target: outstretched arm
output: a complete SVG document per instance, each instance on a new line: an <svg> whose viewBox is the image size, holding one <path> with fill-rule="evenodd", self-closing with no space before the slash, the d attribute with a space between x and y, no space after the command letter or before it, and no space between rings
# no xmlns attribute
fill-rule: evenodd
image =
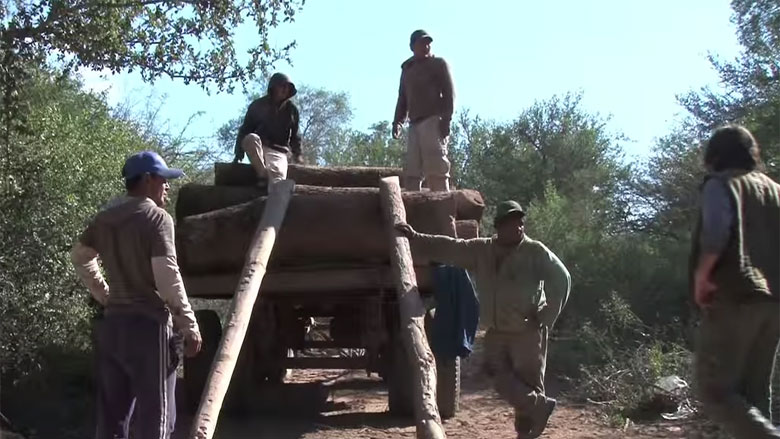
<svg viewBox="0 0 780 439"><path fill-rule="evenodd" d="M419 245L424 246L425 250L431 257L435 261L460 267L468 270L472 270L476 269L480 254L480 240L476 239L458 239L443 235L435 235L423 234L416 231L407 223L396 224L396 230L408 238L415 245Z"/></svg>

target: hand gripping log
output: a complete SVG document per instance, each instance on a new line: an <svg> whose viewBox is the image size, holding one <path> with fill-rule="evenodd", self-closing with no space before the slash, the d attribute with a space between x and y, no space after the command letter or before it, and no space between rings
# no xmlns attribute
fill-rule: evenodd
<svg viewBox="0 0 780 439"><path fill-rule="evenodd" d="M436 373L435 360L427 340L424 327L425 308L419 294L408 238L399 235L394 225L406 221L406 213L402 198L398 176L381 179L380 186L380 198L389 238L391 242L390 248L393 277L397 290L401 319L401 337L410 362L408 367L412 367L414 408L416 423L416 435L418 439L442 439L447 438L439 414L436 397Z"/></svg>
<svg viewBox="0 0 780 439"><path fill-rule="evenodd" d="M214 433L220 410L246 334L249 322L275 241L285 216L295 185L293 180L284 180L272 185L260 223L255 231L232 303L228 321L206 384L190 434L192 439L210 439Z"/></svg>

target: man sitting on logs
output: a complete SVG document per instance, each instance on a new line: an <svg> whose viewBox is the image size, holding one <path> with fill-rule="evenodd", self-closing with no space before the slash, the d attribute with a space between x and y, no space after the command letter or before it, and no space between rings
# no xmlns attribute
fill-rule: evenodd
<svg viewBox="0 0 780 439"><path fill-rule="evenodd" d="M513 201L505 201L498 206L495 222L497 234L491 238L457 239L446 236L421 234L407 224L399 224L396 228L417 246L423 247L433 260L465 268L473 273L480 301L480 324L488 330L485 339L486 370L494 379L497 392L515 407L515 428L519 438L535 438L541 435L556 404L555 400L545 395L544 382L548 335L568 298L571 279L568 271L556 255L540 242L530 238L524 234L525 214L520 205Z"/></svg>
<svg viewBox="0 0 780 439"><path fill-rule="evenodd" d="M267 178L269 184L286 179L288 166L288 154L292 153L294 163L303 163L301 152L301 140L299 134L299 111L291 99L298 91L287 75L276 73L270 79L266 95L253 101L248 109L236 139L234 163L240 162L246 153L261 181Z"/></svg>

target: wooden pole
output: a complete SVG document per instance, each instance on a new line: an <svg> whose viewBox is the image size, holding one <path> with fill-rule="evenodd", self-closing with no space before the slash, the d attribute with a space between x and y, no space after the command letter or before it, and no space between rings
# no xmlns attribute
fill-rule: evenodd
<svg viewBox="0 0 780 439"><path fill-rule="evenodd" d="M401 338L411 363L413 382L413 393L416 423L416 434L418 439L442 439L446 437L439 413L436 398L436 374L435 359L427 341L424 325L426 310L419 294L409 242L395 230L395 225L407 221L398 177L390 177L381 179L380 186L381 203L391 244L391 262L394 280L398 295L401 319Z"/></svg>
<svg viewBox="0 0 780 439"><path fill-rule="evenodd" d="M206 384L193 425L190 437L196 439L210 439L214 433L220 410L244 340L249 322L276 238L286 213L295 185L293 180L284 180L273 184L260 222L253 237L239 283L236 288L228 321Z"/></svg>

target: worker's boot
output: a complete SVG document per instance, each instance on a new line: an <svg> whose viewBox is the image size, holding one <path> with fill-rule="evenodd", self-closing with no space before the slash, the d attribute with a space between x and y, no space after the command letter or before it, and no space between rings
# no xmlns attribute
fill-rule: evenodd
<svg viewBox="0 0 780 439"><path fill-rule="evenodd" d="M530 432L529 438L538 438L542 434L546 427L550 417L556 406L557 402L555 399L545 397L545 401L540 406L536 408L533 420L533 426Z"/></svg>
<svg viewBox="0 0 780 439"><path fill-rule="evenodd" d="M527 439L531 437L530 434L533 424L531 418L524 413L518 413L516 409L515 414L515 430L517 433L517 439Z"/></svg>

